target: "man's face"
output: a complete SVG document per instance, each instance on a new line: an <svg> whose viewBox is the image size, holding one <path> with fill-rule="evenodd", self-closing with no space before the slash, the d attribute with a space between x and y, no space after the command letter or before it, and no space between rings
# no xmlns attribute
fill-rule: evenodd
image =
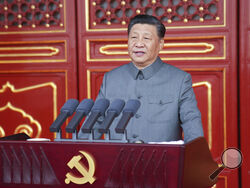
<svg viewBox="0 0 250 188"><path fill-rule="evenodd" d="M159 38L157 34L157 30L155 26L154 25L144 24L135 24L131 29L128 38L128 49L129 55L132 60L133 63L139 68L143 68L153 63L156 59L158 55L160 50L162 49L164 44L164 40Z"/></svg>

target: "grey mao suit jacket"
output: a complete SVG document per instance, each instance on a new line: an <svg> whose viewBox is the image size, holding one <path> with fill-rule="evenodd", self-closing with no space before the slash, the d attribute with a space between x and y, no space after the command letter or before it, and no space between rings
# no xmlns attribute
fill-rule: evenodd
<svg viewBox="0 0 250 188"><path fill-rule="evenodd" d="M182 129L184 133L184 141L188 142L198 137L203 136L203 131L200 112L197 106L197 102L192 87L191 75L175 67L165 63L158 57L154 63L140 72L134 65L133 63L126 64L110 71L104 75L103 82L97 99L102 98L106 98L110 100L110 102L118 98L122 99L126 101L130 99L137 99L141 101L141 106L135 116L130 121L127 127L127 131L128 139L132 142L138 140L142 140L145 142L152 142L173 141L182 139ZM111 134L111 139L120 139L122 135L115 132L115 128L121 116L115 119L110 128ZM100 126L99 122L94 127L96 131L96 135L98 135L97 131Z"/></svg>

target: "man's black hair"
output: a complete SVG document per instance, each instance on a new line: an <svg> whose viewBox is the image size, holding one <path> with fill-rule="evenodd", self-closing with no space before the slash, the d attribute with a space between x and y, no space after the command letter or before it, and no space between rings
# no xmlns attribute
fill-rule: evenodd
<svg viewBox="0 0 250 188"><path fill-rule="evenodd" d="M164 37L166 30L164 25L162 24L160 20L153 16L149 15L138 15L134 17L130 20L130 22L128 26L128 35L129 35L131 28L136 24L145 24L154 25L157 29L157 34L160 39L162 39Z"/></svg>

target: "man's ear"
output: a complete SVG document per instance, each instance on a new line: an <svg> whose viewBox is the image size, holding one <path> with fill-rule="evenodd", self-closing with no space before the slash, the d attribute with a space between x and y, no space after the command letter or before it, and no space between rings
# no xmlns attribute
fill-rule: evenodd
<svg viewBox="0 0 250 188"><path fill-rule="evenodd" d="M162 50L164 46L164 38L160 39L160 50Z"/></svg>

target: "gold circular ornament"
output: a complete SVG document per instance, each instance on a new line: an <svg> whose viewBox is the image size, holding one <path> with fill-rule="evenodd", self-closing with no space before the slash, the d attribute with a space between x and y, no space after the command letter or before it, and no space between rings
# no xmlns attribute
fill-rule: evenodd
<svg viewBox="0 0 250 188"><path fill-rule="evenodd" d="M167 20L168 23L172 23L172 20L170 19Z"/></svg>
<svg viewBox="0 0 250 188"><path fill-rule="evenodd" d="M31 126L26 124L22 124L18 126L17 126L15 130L14 129L14 134L20 133L24 133L31 137L32 137L33 133L33 130Z"/></svg>
<svg viewBox="0 0 250 188"><path fill-rule="evenodd" d="M204 18L200 18L199 20L200 22L204 22Z"/></svg>
<svg viewBox="0 0 250 188"><path fill-rule="evenodd" d="M109 21L108 20L107 25L111 25L111 22Z"/></svg>
<svg viewBox="0 0 250 188"><path fill-rule="evenodd" d="M91 23L95 26L96 26L96 22Z"/></svg>
<svg viewBox="0 0 250 188"><path fill-rule="evenodd" d="M219 21L220 19L220 17L216 17L216 21Z"/></svg>
<svg viewBox="0 0 250 188"><path fill-rule="evenodd" d="M199 7L199 11L203 11L205 9L203 7Z"/></svg>
<svg viewBox="0 0 250 188"><path fill-rule="evenodd" d="M140 14L141 12L138 8L136 11L137 14Z"/></svg>
<svg viewBox="0 0 250 188"><path fill-rule="evenodd" d="M121 21L122 25L126 25L126 21L122 21L122 23Z"/></svg>
<svg viewBox="0 0 250 188"><path fill-rule="evenodd" d="M8 25L5 25L4 28L7 29L8 29Z"/></svg>
<svg viewBox="0 0 250 188"><path fill-rule="evenodd" d="M34 24L32 24L32 28L35 28L37 26Z"/></svg>
<svg viewBox="0 0 250 188"><path fill-rule="evenodd" d="M183 23L187 23L188 21L188 19L186 17L183 21L185 22Z"/></svg>
<svg viewBox="0 0 250 188"><path fill-rule="evenodd" d="M22 17L21 13L20 15L19 13L17 17L19 18L17 19L19 19L23 18Z"/></svg>
<svg viewBox="0 0 250 188"><path fill-rule="evenodd" d="M167 10L168 13L171 13L172 11L171 7L170 9L169 7Z"/></svg>
<svg viewBox="0 0 250 188"><path fill-rule="evenodd" d="M124 6L126 5L126 1L121 1L121 5Z"/></svg>
<svg viewBox="0 0 250 188"><path fill-rule="evenodd" d="M156 4L156 0L152 0L152 4Z"/></svg>
<svg viewBox="0 0 250 188"><path fill-rule="evenodd" d="M47 27L47 28L51 26L48 24L46 24L45 27Z"/></svg>

